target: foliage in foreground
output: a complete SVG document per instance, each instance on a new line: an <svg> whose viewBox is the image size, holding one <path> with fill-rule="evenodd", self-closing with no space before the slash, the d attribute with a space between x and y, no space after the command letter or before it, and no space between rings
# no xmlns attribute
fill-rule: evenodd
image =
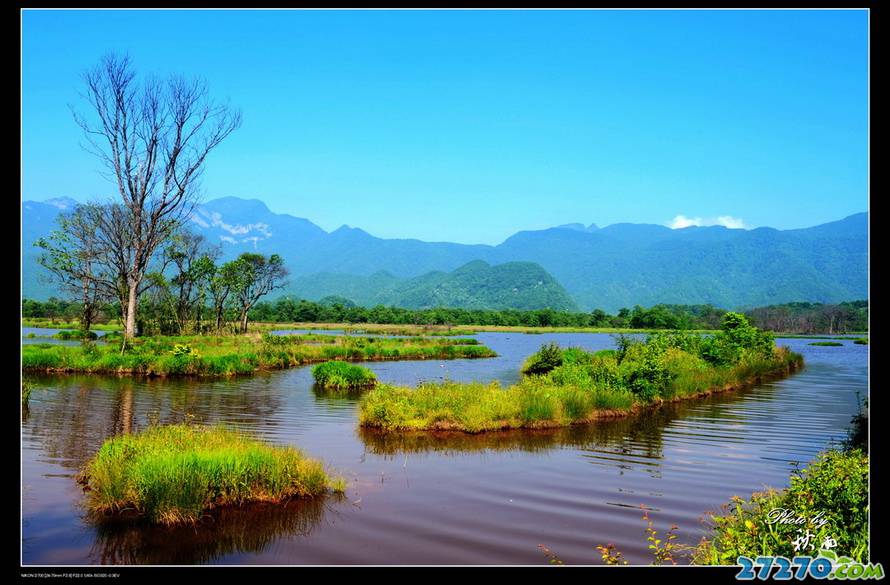
<svg viewBox="0 0 890 585"><path fill-rule="evenodd" d="M315 497L332 491L343 491L342 481L329 478L320 462L306 457L296 448L269 445L227 428L183 425L151 426L139 434L118 436L108 439L84 469L81 480L87 492L89 510L102 519L127 510L156 523L173 524L198 521L209 510L216 507L254 502L280 502L291 497Z"/></svg>
<svg viewBox="0 0 890 585"><path fill-rule="evenodd" d="M516 384L504 389L497 383L459 382L424 383L414 389L380 385L366 395L360 405L360 423L364 426L393 430L456 430L474 432L522 427L527 428L560 426L587 421L600 417L625 414L637 407L753 383L765 376L788 373L802 363L801 357L785 348L776 348L770 336L753 328L742 315L730 313L724 321L724 330L710 338L679 332L651 334L645 343L625 338L619 340L619 349L593 353L577 348L562 349L547 344L524 364L526 375Z"/></svg>
<svg viewBox="0 0 890 585"><path fill-rule="evenodd" d="M693 560L694 564L733 565L740 554L754 558L760 555L793 557L802 554L816 555L828 536L837 543L832 550L840 556L847 556L858 562L868 561L868 455L858 448L849 451L833 450L821 453L807 468L794 471L787 490L754 493L749 501L736 497L725 508L725 514L712 516L713 528L711 539L704 539L696 550ZM794 518L803 517L806 522L799 524L768 522L770 510L789 510ZM793 540L808 534L813 535L800 551L794 551ZM812 519L819 517L827 522L820 526Z"/></svg>
<svg viewBox="0 0 890 585"><path fill-rule="evenodd" d="M376 374L368 368L335 360L313 366L312 373L316 384L325 389L345 390L367 388L375 385L377 381Z"/></svg>

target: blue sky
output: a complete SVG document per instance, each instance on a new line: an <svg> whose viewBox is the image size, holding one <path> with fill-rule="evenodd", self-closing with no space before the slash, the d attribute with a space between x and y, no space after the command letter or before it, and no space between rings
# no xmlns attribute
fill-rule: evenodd
<svg viewBox="0 0 890 585"><path fill-rule="evenodd" d="M570 222L605 224L625 222L685 225L696 222L786 228L811 226L868 209L868 12L849 11L30 11L22 12L22 193L24 200L68 196L84 201L113 194L113 186L99 175L99 162L80 148L81 136L67 105L83 110L81 74L109 50L128 53L140 73L201 75L215 96L241 108L244 122L209 158L202 185L206 199L227 195L263 199L273 211L306 217L329 231L345 223L381 236L496 244L520 229L537 229Z"/></svg>

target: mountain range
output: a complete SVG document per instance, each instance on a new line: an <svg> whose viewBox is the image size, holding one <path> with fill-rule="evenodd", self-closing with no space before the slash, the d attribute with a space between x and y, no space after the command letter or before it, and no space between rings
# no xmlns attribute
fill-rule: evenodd
<svg viewBox="0 0 890 585"><path fill-rule="evenodd" d="M378 238L360 229L344 225L329 233L308 220L271 211L261 200L223 197L199 205L189 226L221 247L225 260L246 251L281 254L292 275L285 294L315 300L331 294L346 297L361 305L384 304L416 308L443 306L474 308L507 308L602 309L613 312L622 307L660 303L709 304L726 308L741 308L794 301L835 302L868 296L868 214L862 212L834 222L803 229L781 230L765 227L748 230L718 226L672 229L661 225L621 223L602 227L573 223L542 230L520 231L496 246ZM42 275L33 242L53 230L56 216L77 204L66 197L39 202L23 201L22 216L23 296L44 299L55 293Z"/></svg>

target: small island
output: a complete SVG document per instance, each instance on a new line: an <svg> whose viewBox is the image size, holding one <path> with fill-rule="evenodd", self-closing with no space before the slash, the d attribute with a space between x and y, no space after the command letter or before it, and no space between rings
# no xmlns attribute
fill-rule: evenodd
<svg viewBox="0 0 890 585"><path fill-rule="evenodd" d="M197 522L213 508L259 502L283 502L294 497L318 497L330 492L344 492L344 480L330 478L321 462L308 458L295 448L268 445L237 431L220 426L208 427L184 424L153 426L138 434L121 435L107 439L96 455L87 464L79 479L87 494L87 508L96 520L126 517L146 520L152 523L171 525Z"/></svg>
<svg viewBox="0 0 890 585"><path fill-rule="evenodd" d="M605 350L593 353L577 348L562 349L554 344L544 346L527 360L523 368L524 377L520 382L504 389L498 383L460 383L451 381L422 384L415 389L380 384L366 395L360 404L360 425L387 430L451 430L471 433L518 428L546 428L589 422L604 417L622 416L665 401L681 400L753 385L767 378L788 375L803 365L802 355L775 346L772 335L753 327L743 314L729 312L724 317L721 330L713 335L705 336L684 332L650 333L645 342L626 336L618 337L618 350Z"/></svg>

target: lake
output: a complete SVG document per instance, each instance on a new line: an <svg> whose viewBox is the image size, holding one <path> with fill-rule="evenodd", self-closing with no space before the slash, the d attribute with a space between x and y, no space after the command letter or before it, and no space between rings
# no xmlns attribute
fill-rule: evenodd
<svg viewBox="0 0 890 585"><path fill-rule="evenodd" d="M547 564L539 545L544 544L569 564L600 564L596 545L612 543L633 563L650 563L640 506L646 506L659 534L676 523L681 544L696 544L705 533L702 518L735 495L746 497L765 486L784 487L795 464L811 460L820 450L845 437L860 396L866 396L868 383L868 347L844 340L841 347L808 346L809 339L781 339L777 342L805 355L806 368L791 377L738 392L667 405L638 416L554 430L495 432L478 436L428 433L383 434L357 428L357 396L335 397L313 389L310 366L227 380L161 379L75 375L36 376L29 412L22 422L23 564ZM152 421L179 423L187 418L202 422L224 421L275 443L296 445L349 481L345 497L224 511L217 519L195 528L163 528L126 524L94 526L83 519L83 493L74 476L108 436L143 429ZM437 379L517 381L522 360L548 341L595 350L615 347L611 336L603 334L556 334L480 333L474 337L500 354L492 359L441 361L369 362L381 381L409 385Z"/></svg>

